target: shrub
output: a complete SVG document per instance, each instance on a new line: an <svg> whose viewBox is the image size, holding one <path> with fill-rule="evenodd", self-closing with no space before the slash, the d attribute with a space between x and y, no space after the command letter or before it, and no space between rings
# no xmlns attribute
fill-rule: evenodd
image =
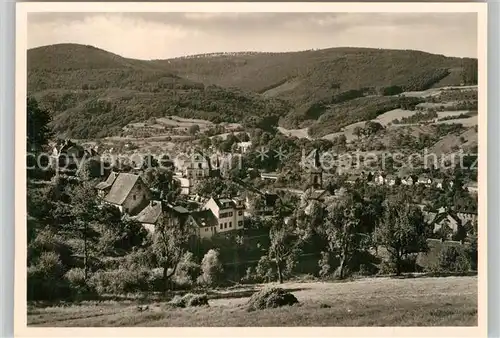
<svg viewBox="0 0 500 338"><path fill-rule="evenodd" d="M250 284L258 282L258 278L253 268L252 267L248 267L246 271L245 276L241 278L241 282L244 283Z"/></svg>
<svg viewBox="0 0 500 338"><path fill-rule="evenodd" d="M324 252L321 252L321 258L318 262L318 265L320 269L319 274L320 277L325 277L329 275L331 270L331 264L330 254L327 252L322 251Z"/></svg>
<svg viewBox="0 0 500 338"><path fill-rule="evenodd" d="M365 265L371 272L370 274L389 275L397 273L396 262L388 260L381 263L378 268L378 272L376 271L377 267L375 266ZM400 261L399 264L399 272L402 273L420 272L422 269L416 262L416 256L412 255ZM361 273L361 266L360 268L360 275ZM373 268L375 270L370 270Z"/></svg>
<svg viewBox="0 0 500 338"><path fill-rule="evenodd" d="M190 286L196 281L196 277L200 275L200 265L195 262L193 254L190 252L186 252L183 256L177 267L177 269L173 277L173 279L177 284L182 285Z"/></svg>
<svg viewBox="0 0 500 338"><path fill-rule="evenodd" d="M247 310L250 311L259 310L269 308L275 308L285 306L289 306L298 303L297 298L292 294L280 288L270 287L272 288L266 288L260 291L253 294L247 304Z"/></svg>
<svg viewBox="0 0 500 338"><path fill-rule="evenodd" d="M202 274L199 276L198 281L201 284L207 286L216 286L221 282L223 274L223 267L220 261L219 256L219 250L210 249L203 258L201 265Z"/></svg>
<svg viewBox="0 0 500 338"><path fill-rule="evenodd" d="M67 298L70 296L70 290L67 281L64 277L64 267L57 253L53 252L43 252L35 265L28 268L27 289L27 296L29 300L53 300Z"/></svg>
<svg viewBox="0 0 500 338"><path fill-rule="evenodd" d="M172 306L185 308L183 307L209 306L208 301L208 296L205 294L196 294L188 293L181 297L177 295L168 303Z"/></svg>
<svg viewBox="0 0 500 338"><path fill-rule="evenodd" d="M95 289L89 285L85 279L85 274L84 269L78 268L73 268L66 273L65 277L68 282L73 298L79 299L84 298L91 298L97 296Z"/></svg>
<svg viewBox="0 0 500 338"><path fill-rule="evenodd" d="M71 265L74 263L72 258L73 254L72 249L54 232L50 230L44 229L37 234L35 238L28 246L28 262L33 264L40 260L42 255L46 253L50 252L58 256L62 266L66 266Z"/></svg>
<svg viewBox="0 0 500 338"><path fill-rule="evenodd" d="M276 274L275 269L274 269L268 256L266 255L261 257L259 261L255 271L256 273L256 278L260 280L265 282L269 282L273 280L276 280Z"/></svg>
<svg viewBox="0 0 500 338"><path fill-rule="evenodd" d="M378 275L389 275L395 273L396 269L394 265L390 261L384 260L379 267Z"/></svg>
<svg viewBox="0 0 500 338"><path fill-rule="evenodd" d="M116 269L118 270L103 271L101 270L95 273L91 278L89 284L96 290L98 294L114 294L114 295L149 291L150 271L145 269Z"/></svg>
<svg viewBox="0 0 500 338"><path fill-rule="evenodd" d="M471 267L470 259L468 254L464 248L460 246L445 246L440 250L437 261L434 265L431 266L431 271L439 273L462 273L470 271Z"/></svg>
<svg viewBox="0 0 500 338"><path fill-rule="evenodd" d="M373 264L362 264L359 266L359 270L358 272L360 276L370 276L375 275L378 271L377 267Z"/></svg>

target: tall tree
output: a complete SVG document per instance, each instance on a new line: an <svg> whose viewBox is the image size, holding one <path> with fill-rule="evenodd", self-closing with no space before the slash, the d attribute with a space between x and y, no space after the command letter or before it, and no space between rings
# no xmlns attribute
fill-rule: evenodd
<svg viewBox="0 0 500 338"><path fill-rule="evenodd" d="M353 192L348 192L339 203L331 205L328 209L328 214L322 229L320 229L328 244L327 249L329 253L338 256L340 263L338 270L338 276L341 280L345 277L346 269L351 259L356 252L366 249L370 242L370 228L374 226L370 221L366 222L366 204L362 197L358 194Z"/></svg>
<svg viewBox="0 0 500 338"><path fill-rule="evenodd" d="M95 188L87 182L83 182L75 187L72 192L70 213L71 213L73 220L69 226L69 231L78 234L83 241L83 259L85 279L88 277L89 263L94 243L96 245L99 234L95 229L97 219L98 211Z"/></svg>
<svg viewBox="0 0 500 338"><path fill-rule="evenodd" d="M143 171L141 176L145 184L154 192L158 194L158 198L162 197L166 199L170 192L175 192L176 188L173 177L173 171L161 168L151 168L151 167Z"/></svg>
<svg viewBox="0 0 500 338"><path fill-rule="evenodd" d="M377 242L387 250L390 256L391 261L394 265L397 275L400 274L405 260L412 254L416 254L427 250L426 232L426 224L422 213L420 209L404 201L389 201L386 206L383 220L381 226L377 228L376 233Z"/></svg>
<svg viewBox="0 0 500 338"><path fill-rule="evenodd" d="M192 234L192 229L186 224L172 225L166 215L162 215L159 219L153 239L153 248L158 266L163 269L164 292L168 289L169 280L174 275L179 264L184 254L188 251L190 238Z"/></svg>
<svg viewBox="0 0 500 338"><path fill-rule="evenodd" d="M44 145L46 145L49 140L53 135L53 133L49 125L51 121L51 116L49 112L39 107L38 102L34 98L28 97L27 102L27 149L31 151L35 151L40 149Z"/></svg>
<svg viewBox="0 0 500 338"><path fill-rule="evenodd" d="M275 264L279 283L283 283L285 270L287 269L287 265L293 264L296 259L301 247L303 240L299 233L296 231L295 224L285 221L285 215L289 214L288 209L278 208L272 217L267 220L269 228L269 232L270 244L268 253L269 257Z"/></svg>

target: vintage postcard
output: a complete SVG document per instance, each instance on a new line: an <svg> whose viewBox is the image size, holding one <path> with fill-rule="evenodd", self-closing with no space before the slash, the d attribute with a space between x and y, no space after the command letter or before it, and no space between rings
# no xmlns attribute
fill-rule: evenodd
<svg viewBox="0 0 500 338"><path fill-rule="evenodd" d="M429 336L477 337L487 335L486 249L486 74L486 3L40 3L17 3L16 34L16 213L15 336Z"/></svg>

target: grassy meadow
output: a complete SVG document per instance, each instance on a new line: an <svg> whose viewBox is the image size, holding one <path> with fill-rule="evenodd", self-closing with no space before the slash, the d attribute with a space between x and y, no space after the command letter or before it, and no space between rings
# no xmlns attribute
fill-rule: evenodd
<svg viewBox="0 0 500 338"><path fill-rule="evenodd" d="M384 278L373 278L336 283L328 282L286 283L280 286L290 291L296 296L300 303L292 306L248 312L245 306L251 294L263 286L244 286L223 291L214 291L209 294L209 307L174 308L162 301L93 301L44 307L28 304L28 326L63 327L112 327L127 326L162 327L205 326L209 327L224 326L355 326L477 326L477 277L423 277L402 279ZM147 310L139 311L138 304L149 305Z"/></svg>

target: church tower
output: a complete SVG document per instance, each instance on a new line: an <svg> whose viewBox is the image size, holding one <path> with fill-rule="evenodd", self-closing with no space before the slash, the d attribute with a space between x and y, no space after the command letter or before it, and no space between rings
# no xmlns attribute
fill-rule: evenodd
<svg viewBox="0 0 500 338"><path fill-rule="evenodd" d="M310 170L309 173L310 185L315 189L322 189L323 187L323 177L322 175L323 173L320 161L320 155L318 150L315 150L314 162L313 166Z"/></svg>

